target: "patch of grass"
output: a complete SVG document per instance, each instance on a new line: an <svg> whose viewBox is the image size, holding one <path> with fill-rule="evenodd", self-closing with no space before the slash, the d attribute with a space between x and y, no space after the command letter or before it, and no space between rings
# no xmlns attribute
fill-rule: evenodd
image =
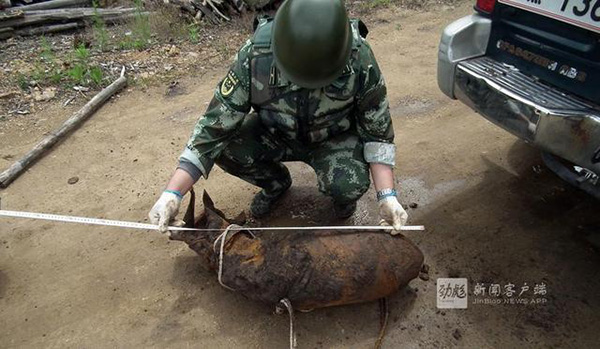
<svg viewBox="0 0 600 349"><path fill-rule="evenodd" d="M35 67L31 75L31 80L33 80L37 82L38 83L42 83L43 85L46 81L47 76L46 72L46 68L41 64L40 63L36 63Z"/></svg>
<svg viewBox="0 0 600 349"><path fill-rule="evenodd" d="M75 52L76 60L77 60L81 63L87 64L89 56L90 53L88 48L84 47L86 46L82 44L75 48Z"/></svg>
<svg viewBox="0 0 600 349"><path fill-rule="evenodd" d="M134 16L132 21L130 24L130 35L127 36L119 42L119 49L131 49L142 50L148 47L151 43L151 28L148 14L144 13L143 5L141 0L134 0L135 8Z"/></svg>
<svg viewBox="0 0 600 349"><path fill-rule="evenodd" d="M103 74L101 69L99 67L95 66L96 67L91 67L89 71L89 75L92 83L93 83L97 86L100 86L102 82L103 78Z"/></svg>
<svg viewBox="0 0 600 349"><path fill-rule="evenodd" d="M136 9L134 14L132 32L132 40L131 47L138 50L142 50L146 48L151 42L151 31L149 19L148 15L144 11L142 0L134 0L135 8Z"/></svg>
<svg viewBox="0 0 600 349"><path fill-rule="evenodd" d="M38 59L33 63L34 69L28 73L21 73L16 76L16 84L22 91L29 91L32 80L35 84L41 86L54 86L61 87L61 85L68 88L76 84L86 86L93 85L98 86L102 86L104 78L101 68L90 63L90 50L82 44L74 49L65 57L60 57L65 60L64 66L53 50L51 44L46 38L42 38L40 42L41 51Z"/></svg>
<svg viewBox="0 0 600 349"><path fill-rule="evenodd" d="M29 86L29 82L28 79L26 75L21 73L18 73L17 78L17 84L20 89L26 92Z"/></svg>
<svg viewBox="0 0 600 349"><path fill-rule="evenodd" d="M85 82L86 70L84 66L80 64L77 64L71 68L67 71L67 75L76 83L83 85L85 84Z"/></svg>
<svg viewBox="0 0 600 349"><path fill-rule="evenodd" d="M29 78L37 83L41 85L58 84L62 81L64 74L62 68L57 60L56 55L52 48L51 44L46 37L42 37L40 41L41 50L40 56L40 60L35 63L35 67ZM22 84L19 81L18 83L23 90Z"/></svg>
<svg viewBox="0 0 600 349"><path fill-rule="evenodd" d="M50 73L49 78L50 82L54 84L59 84L62 80L64 76L64 74L62 70L60 69L55 69Z"/></svg>
<svg viewBox="0 0 600 349"><path fill-rule="evenodd" d="M107 30L106 25L102 17L98 13L98 8L99 6L97 0L93 0L93 6L94 10L92 18L93 25L92 25L94 41L99 50L102 51L106 50L108 45L109 39L109 35Z"/></svg>
<svg viewBox="0 0 600 349"><path fill-rule="evenodd" d="M200 29L198 25L195 23L191 23L188 27L188 29L189 41L195 44L199 42Z"/></svg>
<svg viewBox="0 0 600 349"><path fill-rule="evenodd" d="M42 36L40 43L42 50L40 54L41 57L47 62L52 64L55 60L55 55L52 49L52 47L50 43L46 37Z"/></svg>
<svg viewBox="0 0 600 349"><path fill-rule="evenodd" d="M72 67L67 71L67 75L71 78L72 82L81 85L85 85L94 84L100 87L103 77L101 69L97 66L91 66L89 63L89 59L90 51L84 45L80 45L74 49L74 57L72 60Z"/></svg>

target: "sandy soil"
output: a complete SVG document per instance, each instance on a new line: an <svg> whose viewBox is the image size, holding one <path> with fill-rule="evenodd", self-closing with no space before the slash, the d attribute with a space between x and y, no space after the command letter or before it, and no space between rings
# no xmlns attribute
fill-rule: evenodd
<svg viewBox="0 0 600 349"><path fill-rule="evenodd" d="M462 104L448 99L439 92L435 81L437 46L441 29L452 20L472 12L470 1L457 7L445 7L433 13L391 9L380 12L370 23L370 40L386 78L394 118L399 153L396 174L403 204L417 203L419 207L409 210L411 223L427 225L427 232L408 234L425 253L431 280L416 280L390 300L391 319L383 347L502 347L597 347L599 322L600 256L584 238L599 230L598 203L563 183L542 166L538 151L484 120ZM157 233L3 218L0 223L0 347L121 347L242 347L257 348L286 347L288 339L288 317L272 315L272 307L255 303L222 288L214 276L183 243L171 242ZM167 179L194 123L209 101L212 89L228 67L223 67L179 82L177 93L167 93L167 85L126 91L103 107L94 117L0 194L3 208L138 221L143 221ZM300 348L371 348L380 329L377 303L320 310L296 316ZM546 304L533 305L502 304L498 305L470 304L468 309L436 309L436 277L467 277L470 287L477 283L547 284ZM295 163L289 165L295 182L289 194L269 219L261 224L331 224L331 203L317 192L314 173L306 165ZM14 120L4 126L0 140L0 168L5 168L76 107L48 107L35 129ZM217 206L231 216L245 210L257 189L216 169L208 180L197 186L209 190ZM359 211L347 224L371 224L377 221L372 189L360 202ZM78 183L69 186L68 178L78 176Z"/></svg>

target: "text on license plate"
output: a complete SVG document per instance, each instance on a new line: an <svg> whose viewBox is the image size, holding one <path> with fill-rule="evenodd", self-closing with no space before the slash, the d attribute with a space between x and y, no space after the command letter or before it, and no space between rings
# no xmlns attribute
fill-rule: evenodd
<svg viewBox="0 0 600 349"><path fill-rule="evenodd" d="M600 0L499 0L499 2L533 12L568 23L590 30L600 33Z"/></svg>

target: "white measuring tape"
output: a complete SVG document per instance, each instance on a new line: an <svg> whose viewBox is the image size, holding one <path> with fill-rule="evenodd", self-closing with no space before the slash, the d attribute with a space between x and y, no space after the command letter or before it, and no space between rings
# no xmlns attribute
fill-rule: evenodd
<svg viewBox="0 0 600 349"><path fill-rule="evenodd" d="M54 221L72 223L107 226L126 228L152 230L158 230L158 225L134 222L101 219L84 217L59 215L18 211L0 210L0 216ZM312 227L238 227L232 228L229 230L250 230L273 231L308 230L393 230L392 226L318 226ZM176 231L224 231L224 229L206 229L179 227L169 227L169 230ZM420 231L424 230L424 226L402 226L400 230L411 231Z"/></svg>

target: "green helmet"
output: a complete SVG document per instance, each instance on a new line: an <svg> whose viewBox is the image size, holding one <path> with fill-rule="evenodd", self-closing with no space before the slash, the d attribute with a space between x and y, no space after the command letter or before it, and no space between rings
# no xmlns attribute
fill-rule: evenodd
<svg viewBox="0 0 600 349"><path fill-rule="evenodd" d="M273 54L277 66L283 75L297 85L306 88L318 88L326 86L340 76L349 59L352 48L352 31L344 5L342 0L286 0L279 9L274 20L272 35Z"/></svg>

